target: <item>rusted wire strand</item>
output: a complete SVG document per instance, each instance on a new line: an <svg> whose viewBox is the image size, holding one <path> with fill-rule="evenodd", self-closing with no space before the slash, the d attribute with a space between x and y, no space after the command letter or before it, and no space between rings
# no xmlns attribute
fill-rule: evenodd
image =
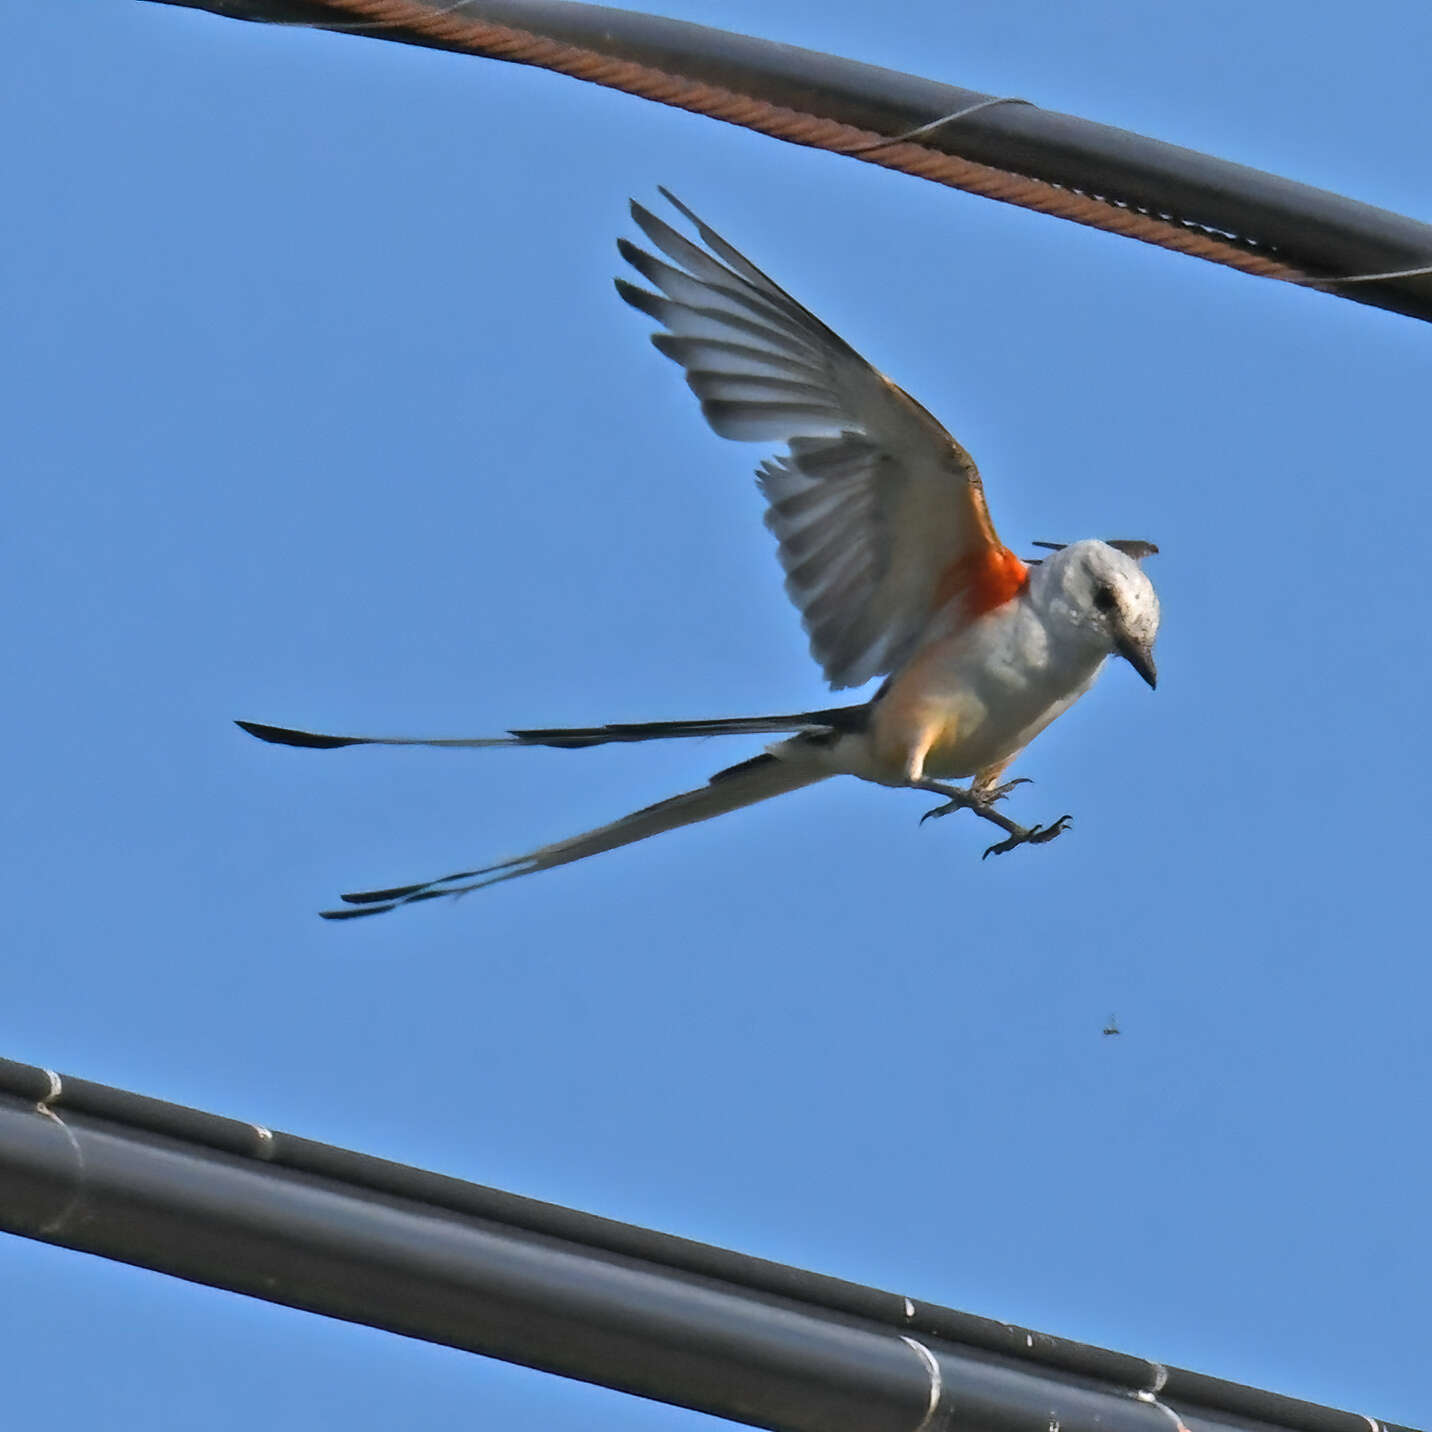
<svg viewBox="0 0 1432 1432"><path fill-rule="evenodd" d="M454 6L436 8L416 0L311 0L335 17L319 22L325 29L392 29L460 52L535 66L742 127L795 144L841 154L927 180L1207 260L1253 275L1304 284L1329 280L1224 235L1093 195L926 147L909 137L884 135L634 61L611 56L508 25L470 17ZM918 129L939 128L959 118L957 114Z"/></svg>

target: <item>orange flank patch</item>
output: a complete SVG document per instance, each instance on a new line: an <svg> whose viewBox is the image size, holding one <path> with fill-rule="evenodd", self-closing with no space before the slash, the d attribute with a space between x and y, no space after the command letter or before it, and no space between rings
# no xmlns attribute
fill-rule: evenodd
<svg viewBox="0 0 1432 1432"><path fill-rule="evenodd" d="M1022 591L1028 580L1028 568L1014 553L999 544L986 547L955 562L943 572L937 584L933 610L938 610L957 597L961 597L966 614L972 618L986 614L1009 601Z"/></svg>

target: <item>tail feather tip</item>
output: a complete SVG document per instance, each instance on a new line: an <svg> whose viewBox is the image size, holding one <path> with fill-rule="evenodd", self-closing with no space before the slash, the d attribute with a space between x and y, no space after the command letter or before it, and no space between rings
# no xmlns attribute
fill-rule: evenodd
<svg viewBox="0 0 1432 1432"><path fill-rule="evenodd" d="M424 882L408 886L369 891L342 893L339 898L349 905L366 905L378 903L394 903L411 897L425 889L430 882Z"/></svg>
<svg viewBox="0 0 1432 1432"><path fill-rule="evenodd" d="M269 743L316 749L332 749L362 743L360 738L340 737L307 732L244 720L236 720L235 724L252 736Z"/></svg>

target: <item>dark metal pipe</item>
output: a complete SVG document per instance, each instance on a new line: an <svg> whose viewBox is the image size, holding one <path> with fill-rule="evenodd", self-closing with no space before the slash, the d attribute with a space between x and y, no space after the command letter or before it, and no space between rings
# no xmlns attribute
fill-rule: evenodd
<svg viewBox="0 0 1432 1432"><path fill-rule="evenodd" d="M1339 285L1336 279L1432 266L1432 225L1225 160L1027 103L1002 103L980 108L916 141L928 153L954 156L1047 186L1044 194L998 195L1054 213L1083 195L1101 199L1106 221L1082 216L1080 221L1113 228L1245 268L1254 259L1298 271L1344 297L1432 320L1432 273ZM414 0L400 8L409 14L503 24L598 57L628 61L668 75L707 83L773 106L883 135L896 135L990 100L988 95L851 60L662 17L565 0ZM454 34L372 21L356 0L165 0L235 17L309 24L341 30L351 24L363 35L475 53L471 44ZM624 83L519 51L493 56L541 65L627 88ZM799 140L837 149L819 138ZM763 119L751 125L776 133Z"/></svg>
<svg viewBox="0 0 1432 1432"><path fill-rule="evenodd" d="M1053 1419L1066 1432L1168 1432L1171 1414L1190 1432L1368 1432L1369 1419L1212 1379L391 1163L0 1059L0 1229L282 1303L786 1432L925 1432L972 1425L993 1432L1046 1432Z"/></svg>

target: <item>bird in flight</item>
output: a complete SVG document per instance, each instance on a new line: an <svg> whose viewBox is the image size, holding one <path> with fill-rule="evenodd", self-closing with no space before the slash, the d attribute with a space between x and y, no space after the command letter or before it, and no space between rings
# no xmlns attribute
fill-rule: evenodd
<svg viewBox="0 0 1432 1432"><path fill-rule="evenodd" d="M321 735L240 720L241 728L266 742L318 749L378 745L461 748L542 746L571 749L621 742L734 735L783 735L763 753L719 772L705 785L517 858L410 885L348 894L324 918L356 918L537 873L842 775L940 796L922 820L966 808L1005 833L984 855L1049 841L1063 832L1070 818L1024 828L997 808L1017 781L1001 781L1012 759L1090 688L1109 655L1123 656L1152 688L1160 604L1139 560L1157 551L1151 542L1090 540L1052 545L1042 560L1023 561L1000 541L991 522L978 469L966 451L921 405L884 376L666 190L661 192L701 239L699 244L634 202L631 215L661 258L622 238L619 253L650 287L616 279L621 298L659 324L652 343L681 367L711 429L727 439L785 445L757 469L790 598L801 613L813 655L834 690L886 678L873 697L861 703L785 715L511 731L503 737L444 739Z"/></svg>

